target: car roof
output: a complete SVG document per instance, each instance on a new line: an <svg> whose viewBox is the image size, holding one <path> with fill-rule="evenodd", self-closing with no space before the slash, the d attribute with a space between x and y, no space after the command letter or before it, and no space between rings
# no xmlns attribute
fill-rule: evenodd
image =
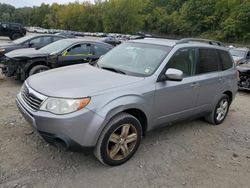
<svg viewBox="0 0 250 188"><path fill-rule="evenodd" d="M166 46L170 47L181 46L186 47L190 46L195 47L195 46L199 47L203 47L214 48L219 49L228 50L222 42L204 39L188 38L187 38L179 40L170 39L158 38L145 38L143 39L133 40L129 42L143 43L146 44L152 44Z"/></svg>
<svg viewBox="0 0 250 188"><path fill-rule="evenodd" d="M111 45L98 40L90 39L76 38L67 38L65 39L61 39L64 41L68 41L72 43L72 44L75 43L87 42L92 43L96 43L103 44L104 45L114 47Z"/></svg>

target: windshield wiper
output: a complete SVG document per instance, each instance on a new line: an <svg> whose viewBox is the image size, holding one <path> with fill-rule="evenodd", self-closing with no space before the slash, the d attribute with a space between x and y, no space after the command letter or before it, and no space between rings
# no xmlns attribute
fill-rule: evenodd
<svg viewBox="0 0 250 188"><path fill-rule="evenodd" d="M125 74L126 76L126 73L118 69L113 68L109 67L101 67L101 69L109 70L110 71L122 74Z"/></svg>

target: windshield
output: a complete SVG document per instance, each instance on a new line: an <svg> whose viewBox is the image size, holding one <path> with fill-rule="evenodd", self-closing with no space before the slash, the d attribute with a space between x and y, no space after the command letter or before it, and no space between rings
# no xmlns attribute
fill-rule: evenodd
<svg viewBox="0 0 250 188"><path fill-rule="evenodd" d="M246 51L242 50L232 49L230 49L230 52L232 56L234 56L244 58L246 54Z"/></svg>
<svg viewBox="0 0 250 188"><path fill-rule="evenodd" d="M35 37L31 35L29 36L22 37L13 41L12 42L16 44L20 44L24 43L28 40L33 38Z"/></svg>
<svg viewBox="0 0 250 188"><path fill-rule="evenodd" d="M102 68L110 68L118 70L123 72L127 74L127 75L142 76L149 76L153 74L171 50L171 47L167 46L155 45L150 44L134 43L126 43L119 45L109 52L98 61L98 65Z"/></svg>
<svg viewBox="0 0 250 188"><path fill-rule="evenodd" d="M72 44L72 42L67 40L59 40L44 47L39 49L39 51L46 53L58 53L64 50Z"/></svg>

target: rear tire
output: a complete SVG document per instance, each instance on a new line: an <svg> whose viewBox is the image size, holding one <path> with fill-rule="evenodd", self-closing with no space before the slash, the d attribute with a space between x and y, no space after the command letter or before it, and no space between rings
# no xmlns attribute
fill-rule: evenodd
<svg viewBox="0 0 250 188"><path fill-rule="evenodd" d="M215 125L219 125L219 124L223 123L228 113L230 105L230 100L228 96L224 94L215 106L213 110L210 114L205 117L205 120L211 124Z"/></svg>
<svg viewBox="0 0 250 188"><path fill-rule="evenodd" d="M117 115L113 118L111 120L106 126L100 136L94 152L97 159L102 163L106 165L113 166L117 166L122 164L126 162L134 155L138 148L140 144L142 136L142 128L140 122L133 116L126 113L122 113Z"/></svg>
<svg viewBox="0 0 250 188"><path fill-rule="evenodd" d="M23 36L19 33L13 33L10 38L11 40L15 40Z"/></svg>
<svg viewBox="0 0 250 188"><path fill-rule="evenodd" d="M30 70L28 75L31 76L35 74L43 72L49 70L49 67L48 67L44 65L37 65L35 66Z"/></svg>

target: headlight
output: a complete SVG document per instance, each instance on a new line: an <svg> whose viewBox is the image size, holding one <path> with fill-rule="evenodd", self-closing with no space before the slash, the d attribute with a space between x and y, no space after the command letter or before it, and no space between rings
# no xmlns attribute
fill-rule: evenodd
<svg viewBox="0 0 250 188"><path fill-rule="evenodd" d="M5 51L5 49L0 49L0 53L4 53Z"/></svg>
<svg viewBox="0 0 250 188"><path fill-rule="evenodd" d="M52 113L60 115L65 114L71 113L81 109L87 106L90 101L90 99L88 96L87 98L77 99L72 99L54 98L49 98L44 102L40 108L41 110L48 111Z"/></svg>

